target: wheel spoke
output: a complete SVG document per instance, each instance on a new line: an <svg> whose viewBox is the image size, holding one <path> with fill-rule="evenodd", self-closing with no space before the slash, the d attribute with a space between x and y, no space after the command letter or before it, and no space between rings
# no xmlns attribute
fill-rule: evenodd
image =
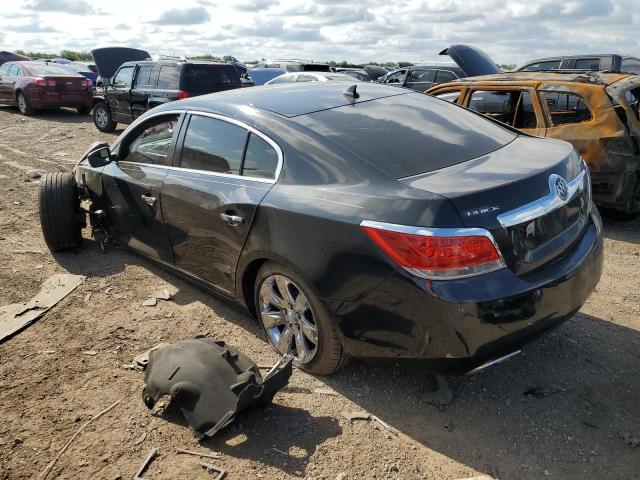
<svg viewBox="0 0 640 480"><path fill-rule="evenodd" d="M284 300L293 303L294 301L291 294L289 290L290 281L285 277L279 274L276 278L276 282L279 290Z"/></svg>
<svg viewBox="0 0 640 480"><path fill-rule="evenodd" d="M278 344L278 349L280 353L285 354L289 353L291 349L293 337L293 331L287 327L281 332L280 337Z"/></svg>
<svg viewBox="0 0 640 480"><path fill-rule="evenodd" d="M304 336L301 331L295 334L295 340L297 355L298 359L301 364L307 363L310 359L310 351Z"/></svg>
<svg viewBox="0 0 640 480"><path fill-rule="evenodd" d="M299 292L297 298L295 299L294 306L295 311L301 315L301 316L305 313L308 308L309 310L309 304L307 299L305 295L301 292Z"/></svg>
<svg viewBox="0 0 640 480"><path fill-rule="evenodd" d="M265 301L278 308L285 308L286 304L285 300L276 292L274 287L274 283L269 283L265 282L262 287L263 289L262 296Z"/></svg>
<svg viewBox="0 0 640 480"><path fill-rule="evenodd" d="M281 311L266 311L261 313L261 318L266 329L270 328L280 326L285 324L285 318Z"/></svg>
<svg viewBox="0 0 640 480"><path fill-rule="evenodd" d="M301 330L305 337L311 341L314 345L318 345L318 334L317 327L306 319L304 316L301 316L300 324Z"/></svg>

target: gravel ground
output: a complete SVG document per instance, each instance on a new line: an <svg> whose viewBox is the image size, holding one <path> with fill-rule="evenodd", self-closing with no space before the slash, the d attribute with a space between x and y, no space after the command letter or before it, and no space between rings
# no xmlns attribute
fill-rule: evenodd
<svg viewBox="0 0 640 480"><path fill-rule="evenodd" d="M105 253L91 240L79 253L51 256L42 240L37 209L38 171L69 171L77 157L95 140L113 141L116 136L98 133L89 118L66 109L24 118L13 108L1 107L0 116L0 305L28 300L51 274L65 272L86 275L85 283L33 325L0 345L0 479L35 479L80 426L115 401L122 400L115 408L88 426L59 459L48 478L130 479L151 448L159 448L159 455L144 476L155 479L214 478L200 467L198 458L177 454L176 448L222 452L213 463L228 470L229 479L337 479L406 479L460 479L486 474L502 479L637 479L640 471L640 449L632 446L640 432L640 223L605 220L606 254L604 275L596 291L580 313L554 332L529 345L522 356L474 375L447 379L456 393L452 403L440 410L426 401L435 382L423 372L406 366L384 367L354 362L332 378L316 378L296 370L288 387L276 395L272 406L246 416L214 438L199 445L180 416L153 417L140 400L144 374L122 367L132 363L132 357L159 343L203 332L240 347L259 364L272 364L276 359L254 320L237 307L200 290L128 252L109 247ZM381 418L399 432L397 436L375 421L345 419L340 413L364 410ZM165 288L173 294L173 301L160 301L156 307L142 307L141 301ZM93 356L81 353L90 350L98 352Z"/></svg>

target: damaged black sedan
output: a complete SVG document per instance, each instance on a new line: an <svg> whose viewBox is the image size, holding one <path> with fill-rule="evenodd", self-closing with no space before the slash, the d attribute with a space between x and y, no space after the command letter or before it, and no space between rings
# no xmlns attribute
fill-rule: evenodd
<svg viewBox="0 0 640 480"><path fill-rule="evenodd" d="M330 374L342 366L348 357L416 359L438 372L465 372L513 354L527 341L573 316L587 299L600 279L603 255L600 218L591 200L588 168L569 143L528 136L437 98L382 85L321 82L230 91L161 105L139 117L111 146L96 145L78 164L72 174L54 174L41 181L41 217L44 236L52 252L80 247L81 230L88 215L95 236L134 250L206 288L242 302L261 323L271 345L282 354L293 354L296 365L314 374Z"/></svg>

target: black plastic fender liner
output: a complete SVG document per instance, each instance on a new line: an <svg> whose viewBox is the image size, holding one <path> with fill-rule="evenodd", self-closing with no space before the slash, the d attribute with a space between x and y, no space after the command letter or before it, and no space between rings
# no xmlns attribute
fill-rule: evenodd
<svg viewBox="0 0 640 480"><path fill-rule="evenodd" d="M150 410L162 396L169 395L172 403L180 408L187 422L198 439L212 436L234 420L238 414L258 406L269 404L277 391L287 385L292 372L292 357L286 355L277 363L263 380L257 366L249 357L220 341L205 336L197 336L166 345L150 352L149 359L145 375L145 385L143 391L143 401Z"/></svg>

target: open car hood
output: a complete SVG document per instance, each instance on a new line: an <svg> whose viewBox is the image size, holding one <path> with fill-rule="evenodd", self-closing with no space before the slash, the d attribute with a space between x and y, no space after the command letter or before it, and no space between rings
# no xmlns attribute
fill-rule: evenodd
<svg viewBox="0 0 640 480"><path fill-rule="evenodd" d="M0 65L1 65L7 62L14 61L27 61L31 60L30 58L22 55L6 51L0 51Z"/></svg>
<svg viewBox="0 0 640 480"><path fill-rule="evenodd" d="M382 67L374 65L368 65L364 67L365 72L369 75L369 77L374 81L390 72L388 71Z"/></svg>
<svg viewBox="0 0 640 480"><path fill-rule="evenodd" d="M116 71L123 63L131 61L138 61L150 58L148 51L125 47L105 47L92 50L91 53L99 73L102 78L110 78L114 75Z"/></svg>
<svg viewBox="0 0 640 480"><path fill-rule="evenodd" d="M450 46L439 53L439 55L448 55L463 71L467 77L496 74L501 72L495 63L484 51L472 46L460 44Z"/></svg>

